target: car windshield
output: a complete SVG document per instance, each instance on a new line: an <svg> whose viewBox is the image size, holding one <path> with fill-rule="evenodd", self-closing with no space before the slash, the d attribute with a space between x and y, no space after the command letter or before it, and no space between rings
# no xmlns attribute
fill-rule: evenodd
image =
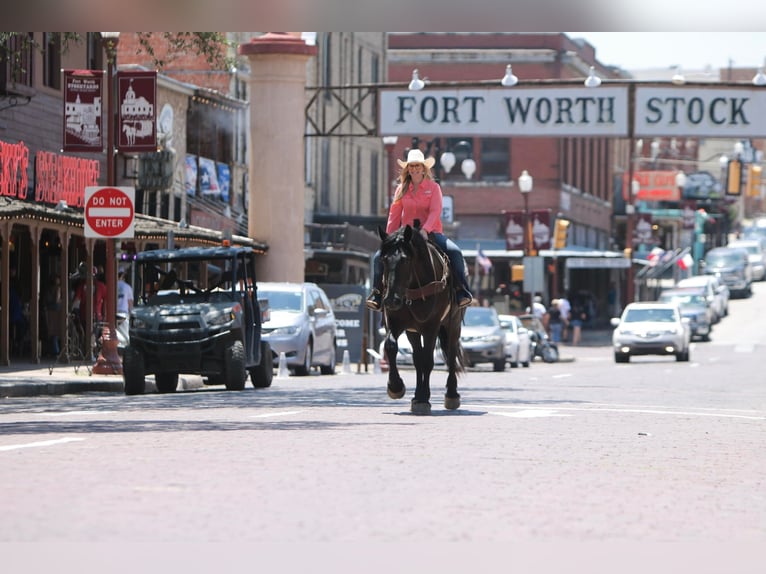
<svg viewBox="0 0 766 574"><path fill-rule="evenodd" d="M635 308L628 310L623 320L625 323L651 322L675 322L675 315L672 309L654 308L639 309Z"/></svg>
<svg viewBox="0 0 766 574"><path fill-rule="evenodd" d="M464 324L467 326L495 326L499 323L496 322L495 316L489 309L485 310L476 308L467 310L464 319Z"/></svg>
<svg viewBox="0 0 766 574"><path fill-rule="evenodd" d="M707 257L706 261L708 265L716 267L728 266L732 266L736 265L742 261L742 256L736 252L730 253L722 253L712 254Z"/></svg>
<svg viewBox="0 0 766 574"><path fill-rule="evenodd" d="M731 246L739 248L744 249L750 254L754 254L756 255L760 253L760 250L757 244L739 244L735 245Z"/></svg>
<svg viewBox="0 0 766 574"><path fill-rule="evenodd" d="M682 306L693 305L705 305L705 300L703 296L696 294L664 294L660 296L660 301L668 303L675 303Z"/></svg>
<svg viewBox="0 0 766 574"><path fill-rule="evenodd" d="M302 293L298 291L268 291L259 289L259 298L263 298L268 299L269 309L273 311L286 311L301 312L303 307L302 302Z"/></svg>

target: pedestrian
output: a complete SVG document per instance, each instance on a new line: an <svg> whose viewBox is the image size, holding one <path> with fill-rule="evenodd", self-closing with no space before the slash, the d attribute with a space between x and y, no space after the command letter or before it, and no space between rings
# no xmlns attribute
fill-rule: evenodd
<svg viewBox="0 0 766 574"><path fill-rule="evenodd" d="M546 308L542 302L542 297L539 295L535 295L533 298L533 303L531 309L531 313L542 322L543 321L547 311Z"/></svg>
<svg viewBox="0 0 766 574"><path fill-rule="evenodd" d="M559 305L559 299L554 299L551 303L548 313L548 327L550 332L551 340L556 343L561 342L562 331L563 327L563 320L561 311Z"/></svg>
<svg viewBox="0 0 766 574"><path fill-rule="evenodd" d="M571 316L571 304L566 296L562 296L559 300L558 306L561 313L562 321L562 341L567 341L569 338L569 324Z"/></svg>
<svg viewBox="0 0 766 574"><path fill-rule="evenodd" d="M92 296L93 302L93 314L95 321L100 322L104 320L104 307L106 296L106 287L104 282L99 278L97 267L92 267L93 281L93 292ZM84 328L86 324L87 314L87 306L85 298L86 294L87 276L87 266L80 264L78 271L80 282L76 289L72 307L72 309L79 309L79 317L81 324Z"/></svg>
<svg viewBox="0 0 766 574"><path fill-rule="evenodd" d="M129 317L133 307L134 299L134 295L132 287L125 279L126 273L124 268L120 268L118 272L117 293L117 297L116 310L117 314L121 314Z"/></svg>
<svg viewBox="0 0 766 574"><path fill-rule="evenodd" d="M439 185L432 177L431 169L436 161L433 157L425 158L422 151L418 149L413 149L408 152L407 161L397 160L401 169L399 180L389 211L386 233L391 233L406 225L414 226L415 220L419 220L421 225L420 232L424 238L429 239L447 254L450 261L451 271L456 279L457 291L456 299L458 306L463 307L470 305L473 298L468 286L463 256L458 246L444 235L441 218L442 214L442 191ZM380 310L382 306L382 285L383 267L379 250L373 257L373 274L372 289L366 303L370 309Z"/></svg>
<svg viewBox="0 0 766 574"><path fill-rule="evenodd" d="M572 340L571 344L575 346L579 345L581 338L581 333L582 327L587 317L587 315L582 304L579 300L576 300L571 312L571 319L570 323L572 328Z"/></svg>

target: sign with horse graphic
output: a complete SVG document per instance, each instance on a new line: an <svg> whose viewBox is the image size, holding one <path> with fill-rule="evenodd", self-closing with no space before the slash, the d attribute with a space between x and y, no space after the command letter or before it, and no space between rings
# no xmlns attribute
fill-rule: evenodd
<svg viewBox="0 0 766 574"><path fill-rule="evenodd" d="M122 71L117 74L117 82L118 128L117 149L123 153L134 153L156 151L157 147L156 116L156 72L146 72Z"/></svg>

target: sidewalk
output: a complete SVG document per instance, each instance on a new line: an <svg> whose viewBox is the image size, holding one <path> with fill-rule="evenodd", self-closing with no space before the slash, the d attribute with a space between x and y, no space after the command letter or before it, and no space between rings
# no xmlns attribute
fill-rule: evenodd
<svg viewBox="0 0 766 574"><path fill-rule="evenodd" d="M37 364L15 361L9 366L0 366L0 398L45 395L58 395L91 392L106 392L123 393L124 389L122 375L106 375L92 374L92 365L85 363L80 366L73 364L55 364L49 359ZM572 362L576 360L576 350L581 347L596 347L609 346L611 342L612 328L605 329L583 329L580 346L574 347L566 343L560 343L560 362ZM182 377L178 381L187 388L202 386L201 378L192 376ZM147 377L147 392L151 390L153 377Z"/></svg>

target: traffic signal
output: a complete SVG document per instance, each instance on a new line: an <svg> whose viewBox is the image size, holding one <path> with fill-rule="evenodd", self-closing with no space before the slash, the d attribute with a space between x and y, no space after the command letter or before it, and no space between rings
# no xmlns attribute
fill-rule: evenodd
<svg viewBox="0 0 766 574"><path fill-rule="evenodd" d="M749 197L760 197L761 192L762 172L762 167L758 165L750 164L748 172L747 195Z"/></svg>
<svg viewBox="0 0 766 574"><path fill-rule="evenodd" d="M555 225L553 247L555 249L563 249L567 247L568 231L571 222L566 219L558 218Z"/></svg>
<svg viewBox="0 0 766 574"><path fill-rule="evenodd" d="M731 195L740 196L742 189L742 170L743 164L741 160L737 159L731 159L727 165L726 190L726 195Z"/></svg>

